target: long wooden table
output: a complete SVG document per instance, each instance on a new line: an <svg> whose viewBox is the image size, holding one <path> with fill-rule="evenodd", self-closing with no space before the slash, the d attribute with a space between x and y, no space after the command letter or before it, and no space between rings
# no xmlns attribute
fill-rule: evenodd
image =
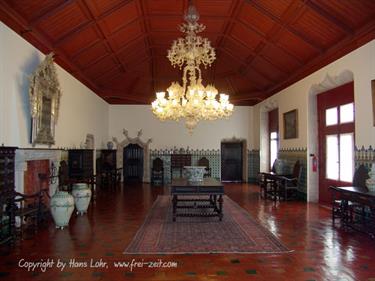
<svg viewBox="0 0 375 281"><path fill-rule="evenodd" d="M336 187L332 186L330 187L333 192L333 204L336 199L343 200L343 214L344 212L343 222L345 225L357 230L369 234L373 238L375 238L375 192L363 187L350 186L344 187Z"/></svg>
<svg viewBox="0 0 375 281"><path fill-rule="evenodd" d="M171 185L171 191L173 207L173 221L176 221L176 217L198 217L196 216L209 217L218 216L220 221L223 219L223 203L224 187L221 182L213 178L204 178L202 182L193 183L181 178L177 179L173 179ZM194 212L177 212L177 209L194 209ZM206 209L206 211L200 211L202 209ZM183 198L188 196L191 198Z"/></svg>

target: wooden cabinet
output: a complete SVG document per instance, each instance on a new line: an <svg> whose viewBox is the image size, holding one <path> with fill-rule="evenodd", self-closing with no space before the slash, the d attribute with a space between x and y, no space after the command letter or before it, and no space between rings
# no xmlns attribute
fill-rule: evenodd
<svg viewBox="0 0 375 281"><path fill-rule="evenodd" d="M177 171L179 172L179 176L182 177L182 171L184 166L190 166L191 164L191 154L172 154L171 157L171 179L173 179L174 171L178 170Z"/></svg>
<svg viewBox="0 0 375 281"><path fill-rule="evenodd" d="M0 147L0 244L8 243L13 241L14 237L15 225L14 207L15 189L14 171L15 159L15 147Z"/></svg>
<svg viewBox="0 0 375 281"><path fill-rule="evenodd" d="M88 179L92 177L93 175L93 150L85 149L73 149L68 151L68 156L69 176L70 178L79 180Z"/></svg>

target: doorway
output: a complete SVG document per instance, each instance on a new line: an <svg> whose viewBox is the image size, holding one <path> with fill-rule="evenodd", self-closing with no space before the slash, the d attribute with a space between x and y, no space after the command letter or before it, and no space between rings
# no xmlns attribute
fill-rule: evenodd
<svg viewBox="0 0 375 281"><path fill-rule="evenodd" d="M354 163L355 127L354 123L355 119L354 108L354 91L353 82L351 82L328 91L317 96L318 116L319 140L319 203L326 204L330 204L331 200L331 194L329 190L329 186L346 186L351 185L354 169Z"/></svg>
<svg viewBox="0 0 375 281"><path fill-rule="evenodd" d="M221 180L229 182L243 182L243 142L221 142Z"/></svg>
<svg viewBox="0 0 375 281"><path fill-rule="evenodd" d="M143 178L143 148L137 144L129 144L124 148L123 153L123 167L124 181L127 182L142 182Z"/></svg>

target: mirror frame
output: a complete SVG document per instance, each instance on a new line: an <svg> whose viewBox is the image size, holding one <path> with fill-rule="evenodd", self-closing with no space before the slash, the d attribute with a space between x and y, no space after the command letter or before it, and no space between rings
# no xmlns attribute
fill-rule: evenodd
<svg viewBox="0 0 375 281"><path fill-rule="evenodd" d="M53 61L53 53L49 53L29 78L30 83L29 92L31 119L31 142L33 147L37 144L45 144L50 146L55 144L55 126L57 122L61 91L55 67Z"/></svg>

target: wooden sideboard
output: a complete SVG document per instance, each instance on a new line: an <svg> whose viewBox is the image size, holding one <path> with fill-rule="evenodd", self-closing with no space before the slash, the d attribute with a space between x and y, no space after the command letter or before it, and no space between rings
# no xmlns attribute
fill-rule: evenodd
<svg viewBox="0 0 375 281"><path fill-rule="evenodd" d="M82 180L87 179L92 177L94 173L93 168L93 150L89 149L72 149L68 151L68 154L69 177L71 179Z"/></svg>
<svg viewBox="0 0 375 281"><path fill-rule="evenodd" d="M179 172L179 176L182 177L182 171L184 166L190 166L191 164L191 154L172 154L171 157L171 179L173 179L174 171L178 170L177 171Z"/></svg>

